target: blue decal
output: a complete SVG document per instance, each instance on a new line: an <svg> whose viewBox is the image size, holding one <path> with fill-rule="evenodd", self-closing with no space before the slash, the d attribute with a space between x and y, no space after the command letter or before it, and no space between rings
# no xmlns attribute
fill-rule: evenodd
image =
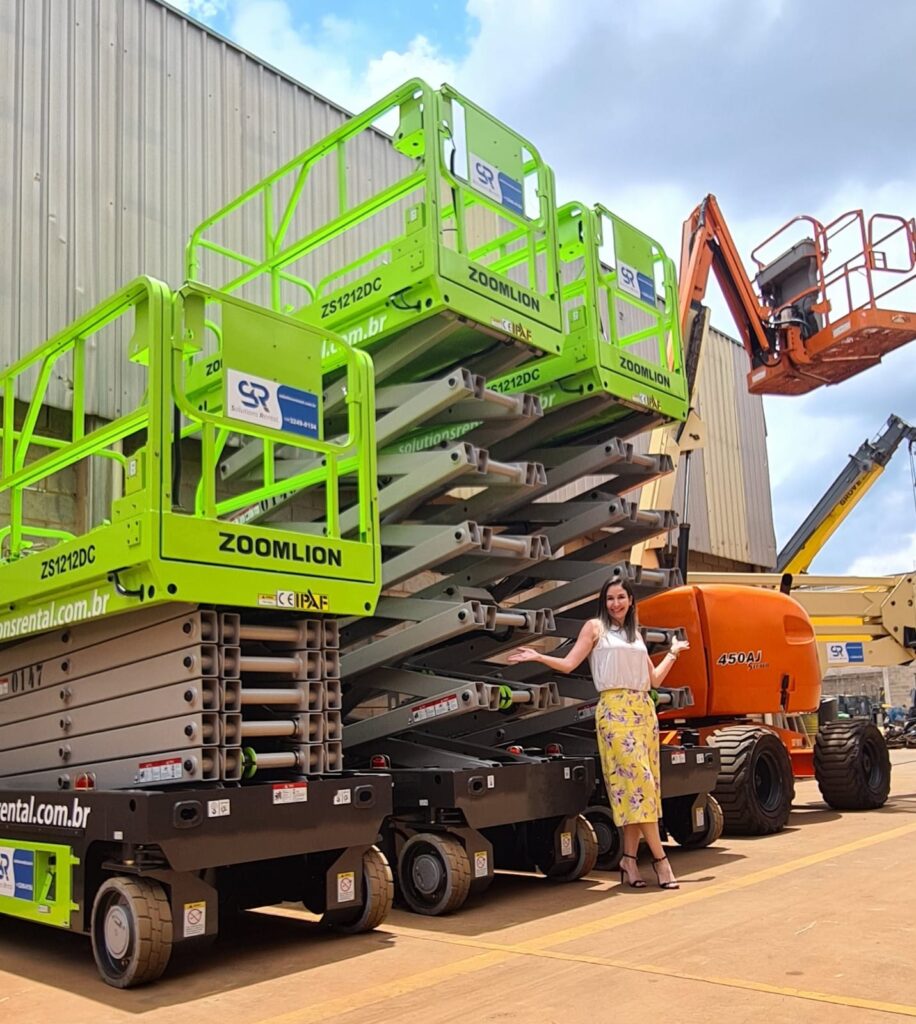
<svg viewBox="0 0 916 1024"><path fill-rule="evenodd" d="M656 304L656 293L654 283L651 278L640 272L637 272L637 280L640 299L645 303L654 307Z"/></svg>
<svg viewBox="0 0 916 1024"><path fill-rule="evenodd" d="M283 430L306 437L319 438L318 412L318 400L316 394L281 384L278 389L278 396Z"/></svg>
<svg viewBox="0 0 916 1024"><path fill-rule="evenodd" d="M34 897L34 851L15 850L13 860L14 888L14 897L31 901Z"/></svg>
<svg viewBox="0 0 916 1024"><path fill-rule="evenodd" d="M34 899L34 880L35 872L33 851L17 849L3 846L0 850L0 895L30 901Z"/></svg>
<svg viewBox="0 0 916 1024"><path fill-rule="evenodd" d="M861 642L847 642L845 646L849 663L864 663L864 644Z"/></svg>
<svg viewBox="0 0 916 1024"><path fill-rule="evenodd" d="M509 177L500 171L498 175L498 179L502 197L502 204L517 214L524 216L524 203L523 192L521 183Z"/></svg>

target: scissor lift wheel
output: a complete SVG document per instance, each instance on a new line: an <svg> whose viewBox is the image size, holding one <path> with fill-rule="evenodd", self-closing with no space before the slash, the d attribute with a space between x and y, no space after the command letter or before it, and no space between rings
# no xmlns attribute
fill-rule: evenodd
<svg viewBox="0 0 916 1024"><path fill-rule="evenodd" d="M336 931L351 934L355 934L373 930L385 920L393 903L394 887L392 871L383 853L375 847L371 847L363 854L363 906L349 910L336 910L326 912L322 918L322 923Z"/></svg>
<svg viewBox="0 0 916 1024"><path fill-rule="evenodd" d="M598 857L598 841L594 827L584 815L579 815L576 820L576 831L573 841L576 854L575 859L546 866L544 872L548 878L557 881L575 881L587 875L595 868Z"/></svg>
<svg viewBox="0 0 916 1024"><path fill-rule="evenodd" d="M161 975L167 966L171 952L173 931L171 907L164 889L159 883L148 879L117 876L108 879L99 889L93 902L91 932L93 952L101 976L110 986L127 988L153 981Z"/></svg>
<svg viewBox="0 0 916 1024"><path fill-rule="evenodd" d="M468 855L459 841L451 836L428 833L413 835L405 844L398 860L398 874L400 894L411 910L417 913L433 916L449 913L459 908L467 899L471 885L471 869Z"/></svg>

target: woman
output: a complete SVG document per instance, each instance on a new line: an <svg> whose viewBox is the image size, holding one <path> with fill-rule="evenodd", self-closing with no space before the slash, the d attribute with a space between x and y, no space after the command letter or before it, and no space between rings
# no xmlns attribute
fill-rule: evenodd
<svg viewBox="0 0 916 1024"><path fill-rule="evenodd" d="M597 618L585 622L571 651L563 658L548 656L529 647L520 647L509 656L510 663L537 661L558 672L571 673L588 657L594 683L600 695L595 717L602 769L614 820L623 830L623 854L621 858L621 881L634 888L646 888L636 858L641 835L645 839L652 856L653 866L660 888L680 888L661 844L658 822L661 813L658 724L649 689L661 685L681 651L689 648L688 642L674 638L669 652L657 667L653 665L637 628L635 595L629 582L612 579L605 583L598 600Z"/></svg>

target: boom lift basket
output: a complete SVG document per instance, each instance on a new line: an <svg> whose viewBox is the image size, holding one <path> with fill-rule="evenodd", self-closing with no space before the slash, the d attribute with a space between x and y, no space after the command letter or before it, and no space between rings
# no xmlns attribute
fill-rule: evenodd
<svg viewBox="0 0 916 1024"><path fill-rule="evenodd" d="M759 394L803 394L823 384L836 384L880 362L883 356L916 337L916 220L878 213L866 219L862 210L852 210L825 225L810 216L795 217L758 246L751 255L757 268L756 283L764 304L771 310L771 320L780 343L780 358L759 356L748 376L749 391Z"/></svg>

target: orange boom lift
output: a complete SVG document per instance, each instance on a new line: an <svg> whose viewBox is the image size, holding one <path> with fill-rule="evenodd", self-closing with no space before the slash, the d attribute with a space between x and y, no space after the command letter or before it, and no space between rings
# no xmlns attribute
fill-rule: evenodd
<svg viewBox="0 0 916 1024"><path fill-rule="evenodd" d="M815 630L804 608L789 596L790 576L781 592L731 584L685 585L642 602L642 622L653 627L684 627L692 646L666 680L670 686L690 686L695 700L686 719L682 710L660 714L668 742L708 744L720 748L721 770L709 807L709 819L723 814L726 831L757 835L781 830L787 822L794 793L794 777L816 777L824 799L838 810L881 807L889 792L890 762L882 734L870 721L834 722L817 730L812 721L822 690ZM709 313L703 307L710 271L714 272L750 361L747 389L755 394L796 395L847 379L879 362L886 353L916 338L916 313L887 307L889 295L899 306L911 299L916 272L916 230L913 219L881 214L866 219L861 210L850 211L826 225L807 215L794 218L754 249L755 280L749 278L715 196L709 194L685 221L682 238L679 309L692 400ZM670 455L679 448L689 457L691 436L702 435L696 420L677 440L660 434L657 440ZM679 563L686 579L686 550L680 550ZM682 526L681 547L685 549L690 527Z"/></svg>

